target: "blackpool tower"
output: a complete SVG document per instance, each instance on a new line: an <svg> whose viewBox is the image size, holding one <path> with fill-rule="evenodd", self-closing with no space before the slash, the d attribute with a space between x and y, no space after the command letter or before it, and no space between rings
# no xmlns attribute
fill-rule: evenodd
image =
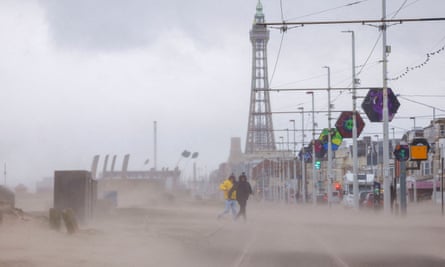
<svg viewBox="0 0 445 267"><path fill-rule="evenodd" d="M263 11L263 7L260 0L259 0L256 8L255 21L250 32L250 38L252 45L252 69L251 92L248 125L245 154L257 155L270 152L275 152L276 150L272 119L269 92L265 90L269 89L268 77L267 54L267 43L269 39L269 31L266 26L256 24L259 23L264 23L265 19Z"/></svg>

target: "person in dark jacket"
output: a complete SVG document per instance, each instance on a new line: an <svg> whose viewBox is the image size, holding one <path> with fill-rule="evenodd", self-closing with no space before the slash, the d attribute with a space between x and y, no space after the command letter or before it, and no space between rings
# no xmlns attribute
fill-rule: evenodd
<svg viewBox="0 0 445 267"><path fill-rule="evenodd" d="M236 214L236 219L242 215L245 221L246 219L246 209L247 201L249 197L253 192L250 184L247 180L247 178L244 172L239 176L239 180L234 187L233 190L236 190L236 198L240 207L240 209L237 215Z"/></svg>

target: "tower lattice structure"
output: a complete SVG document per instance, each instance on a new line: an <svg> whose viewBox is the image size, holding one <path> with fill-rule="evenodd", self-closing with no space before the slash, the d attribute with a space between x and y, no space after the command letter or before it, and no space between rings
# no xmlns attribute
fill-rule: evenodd
<svg viewBox="0 0 445 267"><path fill-rule="evenodd" d="M250 38L252 45L252 69L251 92L249 114L245 154L260 154L266 152L272 152L276 151L276 147L273 126L269 92L266 90L269 89L267 57L267 43L269 39L269 31L266 26L256 24L259 23L264 23L265 19L263 11L263 7L260 1L258 1L255 17L255 22L250 32Z"/></svg>

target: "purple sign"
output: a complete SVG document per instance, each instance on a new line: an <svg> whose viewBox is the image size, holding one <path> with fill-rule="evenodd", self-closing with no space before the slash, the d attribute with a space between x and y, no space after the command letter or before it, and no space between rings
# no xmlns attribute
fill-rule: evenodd
<svg viewBox="0 0 445 267"><path fill-rule="evenodd" d="M362 104L362 107L371 122L383 122L383 88L371 88L368 92ZM388 98L388 121L392 121L393 118L399 108L400 104L397 98L394 94L391 88L387 88Z"/></svg>

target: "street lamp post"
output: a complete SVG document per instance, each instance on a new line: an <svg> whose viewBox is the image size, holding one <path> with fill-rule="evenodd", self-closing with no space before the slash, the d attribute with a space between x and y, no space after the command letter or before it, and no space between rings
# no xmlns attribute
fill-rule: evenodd
<svg viewBox="0 0 445 267"><path fill-rule="evenodd" d="M358 169L358 162L357 139L357 121L356 98L357 100L356 93L356 85L358 81L356 78L355 65L355 35L354 31L343 31L351 34L352 40L352 89L353 111L353 127L352 131L353 145L352 149L353 159L353 188L354 202L354 206L357 210L359 207L359 194L358 175L357 177Z"/></svg>
<svg viewBox="0 0 445 267"><path fill-rule="evenodd" d="M329 131L328 136L328 164L327 168L328 190L328 201L329 207L331 206L332 198L332 167L332 151L331 122L331 87L330 72L330 68L329 66L325 66L322 68L326 68L328 73L328 126Z"/></svg>
<svg viewBox="0 0 445 267"><path fill-rule="evenodd" d="M373 155L374 151L374 147L372 143L372 139L371 142L368 148L368 152L370 156L371 166L371 168L373 176L375 176L374 165Z"/></svg>
<svg viewBox="0 0 445 267"><path fill-rule="evenodd" d="M413 128L415 131L416 127L416 117L411 117L409 118L413 120Z"/></svg>
<svg viewBox="0 0 445 267"><path fill-rule="evenodd" d="M383 169L382 167L383 175L384 203L384 210L385 214L389 214L391 205L390 197L391 197L390 193L391 179L389 176L389 146L388 142L389 138L389 120L388 97L388 89L387 82L388 84L387 73L387 57L390 50L387 44L387 26L386 22L383 22L381 26L382 36L382 61L383 99L383 164ZM382 0L382 21L386 20L386 0Z"/></svg>
<svg viewBox="0 0 445 267"><path fill-rule="evenodd" d="M287 144L286 159L285 161L287 169L286 167L285 183L287 188L287 194L286 203L289 204L290 192L290 161L288 158L288 157L290 150L289 134L289 130L288 128L286 129L287 135ZM289 182L287 181L288 179L289 181Z"/></svg>
<svg viewBox="0 0 445 267"><path fill-rule="evenodd" d="M305 139L304 122L304 107L299 107L300 111L301 109L302 127L302 156L301 160L302 182L302 197L303 203L306 203L306 186L305 167L305 158L304 160L305 154L305 150L304 143Z"/></svg>
<svg viewBox="0 0 445 267"><path fill-rule="evenodd" d="M287 135L287 151L290 151L290 145L289 138L290 140L289 135L289 130L287 127L286 131Z"/></svg>
<svg viewBox="0 0 445 267"><path fill-rule="evenodd" d="M6 161L4 164L4 186L6 187L7 186L6 182L7 174L6 165Z"/></svg>
<svg viewBox="0 0 445 267"><path fill-rule="evenodd" d="M153 168L156 172L157 164L157 121L155 121L153 122L154 134L154 154L153 156L154 160L154 164Z"/></svg>
<svg viewBox="0 0 445 267"><path fill-rule="evenodd" d="M292 121L293 127L293 151L292 155L293 161L293 180L294 178L293 185L295 202L296 203L298 202L297 197L297 193L296 195L297 190L297 186L296 171L296 141L295 130L296 132L295 124L295 120L290 120L291 123Z"/></svg>
<svg viewBox="0 0 445 267"><path fill-rule="evenodd" d="M284 202L284 171L283 173L284 165L284 152L283 154L284 148L284 138L283 136L279 136L281 145L280 146L281 150L281 154L279 168L279 172L280 178L279 176L280 182L280 187L279 185L280 190L279 195L279 199L280 203L283 199Z"/></svg>
<svg viewBox="0 0 445 267"><path fill-rule="evenodd" d="M312 148L312 177L313 181L312 190L312 197L313 205L316 205L316 178L315 159L315 134L315 122L314 113L315 115L314 108L314 92L312 91L308 91L310 92L306 92L306 93L311 95L312 99L312 143L313 141Z"/></svg>

